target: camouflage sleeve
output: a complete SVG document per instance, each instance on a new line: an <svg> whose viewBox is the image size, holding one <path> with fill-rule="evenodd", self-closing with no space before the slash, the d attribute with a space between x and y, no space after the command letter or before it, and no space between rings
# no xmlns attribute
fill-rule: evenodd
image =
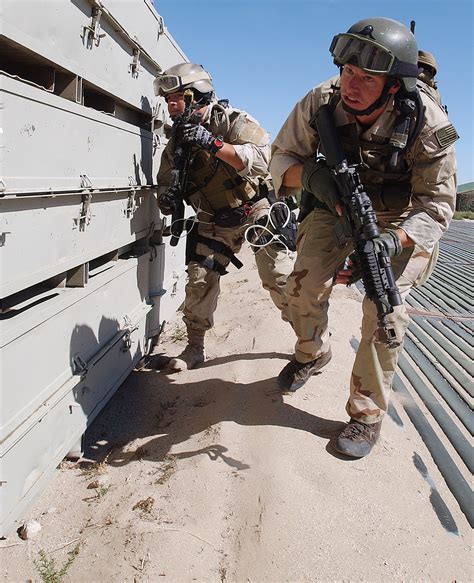
<svg viewBox="0 0 474 583"><path fill-rule="evenodd" d="M295 106L276 137L272 145L272 157L270 165L270 170L277 196L284 197L297 193L300 189L282 186L283 176L288 168L298 163L302 163L311 157L317 149L318 143L317 136L309 124L321 101L321 85L311 91L299 102Z"/></svg>
<svg viewBox="0 0 474 583"><path fill-rule="evenodd" d="M173 157L171 151L170 143L169 141L162 153L160 161L160 164L157 176L157 189L158 195L162 194L168 190L171 183L171 171L174 167Z"/></svg>
<svg viewBox="0 0 474 583"><path fill-rule="evenodd" d="M419 143L416 148L411 182L412 186L412 210L400 226L417 245L427 252L431 252L436 243L447 229L452 218L455 206L457 182L456 177L456 163L455 150L453 144L458 136L453 126L447 120L442 123L420 138Z"/></svg>
<svg viewBox="0 0 474 583"><path fill-rule="evenodd" d="M241 171L237 171L239 175L251 178L256 178L267 175L270 155L269 135L252 116L242 110L233 122L226 139L233 147L244 165L244 167Z"/></svg>

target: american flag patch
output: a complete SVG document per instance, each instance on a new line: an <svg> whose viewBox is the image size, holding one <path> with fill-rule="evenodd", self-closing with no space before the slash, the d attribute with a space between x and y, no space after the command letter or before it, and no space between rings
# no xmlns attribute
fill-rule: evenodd
<svg viewBox="0 0 474 583"><path fill-rule="evenodd" d="M436 138L440 147L444 148L450 145L456 141L459 137L453 125L451 124L435 132Z"/></svg>

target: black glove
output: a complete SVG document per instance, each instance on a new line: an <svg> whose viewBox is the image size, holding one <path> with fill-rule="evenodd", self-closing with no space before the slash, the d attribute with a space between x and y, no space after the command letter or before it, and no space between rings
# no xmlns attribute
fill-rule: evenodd
<svg viewBox="0 0 474 583"><path fill-rule="evenodd" d="M302 174L302 183L303 189L311 193L316 198L327 206L329 210L335 214L335 209L336 203L340 202L336 183L335 183L332 172L324 160L315 161L311 160L304 163Z"/></svg>
<svg viewBox="0 0 474 583"><path fill-rule="evenodd" d="M158 200L158 205L161 212L165 215L170 215L176 210L177 206L176 200L173 195L168 192L166 192L159 195Z"/></svg>
<svg viewBox="0 0 474 583"><path fill-rule="evenodd" d="M403 250L400 239L395 230L388 229L373 240L376 254L383 250L391 257L397 256L401 254ZM347 283L349 285L356 283L362 276L362 271L357 254L353 251L343 264L336 269L336 278L338 272L342 270L346 270L350 269L352 273Z"/></svg>
<svg viewBox="0 0 474 583"><path fill-rule="evenodd" d="M181 140L182 142L198 146L208 151L213 152L213 146L216 139L214 135L202 125L190 124L185 124L182 129Z"/></svg>
<svg viewBox="0 0 474 583"><path fill-rule="evenodd" d="M394 229L387 229L374 239L373 240L375 247L377 253L383 250L385 250L389 257L397 256L401 254L403 250L400 238Z"/></svg>

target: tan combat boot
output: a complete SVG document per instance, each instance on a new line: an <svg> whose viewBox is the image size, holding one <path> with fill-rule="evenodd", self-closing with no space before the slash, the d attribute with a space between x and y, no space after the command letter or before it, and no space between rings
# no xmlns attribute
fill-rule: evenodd
<svg viewBox="0 0 474 583"><path fill-rule="evenodd" d="M187 332L188 338L188 343L183 352L178 357L171 359L168 365L168 368L176 372L193 369L198 365L204 362L205 358L204 347L204 339L205 331L196 329L188 328Z"/></svg>

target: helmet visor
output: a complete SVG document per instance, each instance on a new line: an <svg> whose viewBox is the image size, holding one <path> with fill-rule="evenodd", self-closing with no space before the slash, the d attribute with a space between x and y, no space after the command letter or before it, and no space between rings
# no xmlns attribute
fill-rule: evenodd
<svg viewBox="0 0 474 583"><path fill-rule="evenodd" d="M352 34L344 33L334 37L330 47L330 51L337 65L346 64L349 60L354 59L359 67L367 72L375 74L389 74L392 70L395 60L395 56L386 48L370 38L362 38Z"/></svg>
<svg viewBox="0 0 474 583"><path fill-rule="evenodd" d="M162 75L157 77L154 81L154 87L155 95L164 95L177 92L184 89L189 85L198 81L210 81L210 77L205 71L199 71L199 72L181 76L171 75Z"/></svg>
<svg viewBox="0 0 474 583"><path fill-rule="evenodd" d="M154 89L155 95L164 95L170 93L177 92L181 85L181 79L179 76L171 75L163 75L156 78L154 82Z"/></svg>

